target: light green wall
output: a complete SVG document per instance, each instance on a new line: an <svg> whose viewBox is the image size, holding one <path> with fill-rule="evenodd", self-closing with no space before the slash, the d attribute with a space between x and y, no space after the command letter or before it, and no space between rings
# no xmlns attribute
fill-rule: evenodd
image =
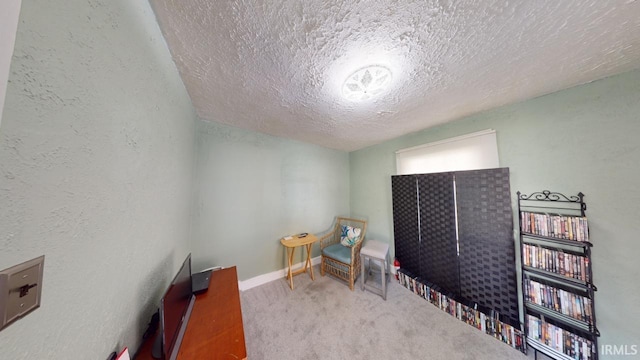
<svg viewBox="0 0 640 360"><path fill-rule="evenodd" d="M344 152L208 122L199 122L197 136L197 155L193 244L194 268L201 269L216 265L228 266L237 265L239 279L243 280L284 268L284 250L278 239L286 235L303 232L318 233L328 230L337 215L349 215L349 154ZM296 260L302 262L302 252L298 249ZM312 255L317 256L317 245Z"/></svg>
<svg viewBox="0 0 640 360"><path fill-rule="evenodd" d="M390 176L395 173L395 151L405 148L491 128L496 130L501 166L510 168L513 206L517 189L526 193L547 189L572 194L582 191L586 196L591 237L594 244L593 257L594 280L599 289L596 295L596 312L601 333L600 344L639 344L640 334L640 288L637 284L640 277L640 242L638 238L640 231L640 142L638 138L640 131L640 71L633 71L531 100L499 108L409 135L355 152L350 153L351 181L351 210L353 214L367 214L370 220L368 234L393 245L393 230Z"/></svg>
<svg viewBox="0 0 640 360"><path fill-rule="evenodd" d="M110 352L127 345L134 352L166 286L189 250L192 172L194 162L195 112L169 53L148 2L123 0L87 0L67 1L23 0L0 133L0 270L44 254L45 258L42 306L0 332L0 359L106 359Z"/></svg>

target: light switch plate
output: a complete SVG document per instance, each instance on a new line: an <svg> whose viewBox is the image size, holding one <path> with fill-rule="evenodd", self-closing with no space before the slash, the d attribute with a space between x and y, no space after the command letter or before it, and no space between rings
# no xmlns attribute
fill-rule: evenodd
<svg viewBox="0 0 640 360"><path fill-rule="evenodd" d="M39 257L0 271L0 330L5 328L6 326L40 306L42 288L44 255Z"/></svg>

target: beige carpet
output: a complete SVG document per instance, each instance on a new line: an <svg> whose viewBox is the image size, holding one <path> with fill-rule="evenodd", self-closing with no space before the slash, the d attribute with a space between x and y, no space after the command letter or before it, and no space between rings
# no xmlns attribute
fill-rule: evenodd
<svg viewBox="0 0 640 360"><path fill-rule="evenodd" d="M472 360L533 359L533 351L529 351L529 357L501 342L450 316L398 284L393 280L389 284L387 301L368 291L360 291L359 284L354 292L350 291L347 285L329 276L321 277L318 267L314 267L316 280L312 282L308 275L302 274L294 277L294 291L290 290L286 281L282 279L242 292L241 297L246 344L249 360L322 359L457 359Z"/></svg>

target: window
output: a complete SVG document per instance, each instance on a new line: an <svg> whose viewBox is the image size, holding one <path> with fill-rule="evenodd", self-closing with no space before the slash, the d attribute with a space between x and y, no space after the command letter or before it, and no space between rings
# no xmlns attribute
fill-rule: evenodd
<svg viewBox="0 0 640 360"><path fill-rule="evenodd" d="M396 151L396 163L398 175L431 173L495 168L499 167L499 162L495 130L490 129L453 138Z"/></svg>

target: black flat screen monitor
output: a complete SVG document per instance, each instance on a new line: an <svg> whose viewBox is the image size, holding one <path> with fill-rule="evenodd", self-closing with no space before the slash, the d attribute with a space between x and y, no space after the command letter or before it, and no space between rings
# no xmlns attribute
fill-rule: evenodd
<svg viewBox="0 0 640 360"><path fill-rule="evenodd" d="M191 312L196 297L192 294L191 267L191 254L189 254L161 300L160 311L160 331L154 345L153 354L154 358L159 358L167 360L172 360L176 358Z"/></svg>

